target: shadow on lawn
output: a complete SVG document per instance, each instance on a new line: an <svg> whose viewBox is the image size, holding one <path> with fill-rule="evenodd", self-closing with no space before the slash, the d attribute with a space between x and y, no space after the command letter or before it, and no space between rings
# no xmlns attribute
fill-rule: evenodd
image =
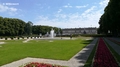
<svg viewBox="0 0 120 67"><path fill-rule="evenodd" d="M93 38L93 42L92 40L88 40L82 43L85 44L89 44L89 45L85 47L87 48L82 51L84 52L79 53L78 56L75 57L75 59L77 59L80 64L85 64L89 56L92 51L92 50L94 47L94 46L97 42L97 38ZM91 42L90 44L88 43ZM81 67L80 65L79 67Z"/></svg>
<svg viewBox="0 0 120 67"><path fill-rule="evenodd" d="M92 42L94 40L92 39L90 40L86 40L81 43L83 44L88 44Z"/></svg>

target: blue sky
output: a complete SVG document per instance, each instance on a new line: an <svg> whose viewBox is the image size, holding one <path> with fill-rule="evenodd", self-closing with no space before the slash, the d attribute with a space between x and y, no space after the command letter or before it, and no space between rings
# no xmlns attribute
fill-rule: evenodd
<svg viewBox="0 0 120 67"><path fill-rule="evenodd" d="M0 16L5 17L13 18L17 18L21 19L26 22L30 21L33 22L34 25L45 25L58 27L63 28L70 28L87 27L99 27L99 26L98 22L100 17L103 13L104 9L108 3L109 0L0 0Z"/></svg>

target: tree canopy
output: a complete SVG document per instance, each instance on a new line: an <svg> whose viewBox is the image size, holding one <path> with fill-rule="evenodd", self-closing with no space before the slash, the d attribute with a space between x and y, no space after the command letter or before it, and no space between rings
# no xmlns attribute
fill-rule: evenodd
<svg viewBox="0 0 120 67"><path fill-rule="evenodd" d="M100 26L99 27L99 32L103 34L109 34L116 35L120 34L120 0L110 0L108 4L104 10L104 13L101 17L99 21Z"/></svg>
<svg viewBox="0 0 120 67"><path fill-rule="evenodd" d="M16 36L29 35L36 34L34 35L39 35L41 33L43 35L47 33L48 32L49 33L52 28L55 30L55 33L58 33L58 31L60 28L48 26L36 25L32 25L34 24L30 21L27 22L27 23L24 21L20 19L14 18L6 18L0 17L0 36Z"/></svg>
<svg viewBox="0 0 120 67"><path fill-rule="evenodd" d="M6 18L0 17L0 35L5 36L12 36L23 35L25 31L24 32L25 22L19 19L13 18Z"/></svg>
<svg viewBox="0 0 120 67"><path fill-rule="evenodd" d="M48 32L49 34L52 28L54 29L56 34L62 33L61 32L61 28L54 27L48 26L35 25L32 27L32 30L33 34L39 34L37 35L41 34L44 35Z"/></svg>

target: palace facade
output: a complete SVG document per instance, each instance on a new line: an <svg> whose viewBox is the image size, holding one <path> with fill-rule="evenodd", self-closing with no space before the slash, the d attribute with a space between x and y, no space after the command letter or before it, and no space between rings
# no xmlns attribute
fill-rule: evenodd
<svg viewBox="0 0 120 67"><path fill-rule="evenodd" d="M95 27L90 27L88 28L68 28L62 29L62 35L66 35L77 34L97 34L97 28Z"/></svg>

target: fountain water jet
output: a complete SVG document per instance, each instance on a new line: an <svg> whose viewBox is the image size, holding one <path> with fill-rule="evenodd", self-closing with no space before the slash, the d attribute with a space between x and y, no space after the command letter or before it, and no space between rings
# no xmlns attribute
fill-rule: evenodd
<svg viewBox="0 0 120 67"><path fill-rule="evenodd" d="M59 37L55 37L56 35L56 34L53 28L52 28L49 35L48 31L45 35L47 37L42 36L44 37L38 38L34 38L36 39L47 40L51 40L48 42L54 42L52 41L56 39L57 40L65 39L63 40L69 40L71 38L68 38L64 37L66 38L62 37L64 38ZM40 35L39 34L39 36L40 36ZM73 38L72 37L72 39L73 39Z"/></svg>
<svg viewBox="0 0 120 67"><path fill-rule="evenodd" d="M53 38L54 38L54 30L52 28L50 32L50 37Z"/></svg>

